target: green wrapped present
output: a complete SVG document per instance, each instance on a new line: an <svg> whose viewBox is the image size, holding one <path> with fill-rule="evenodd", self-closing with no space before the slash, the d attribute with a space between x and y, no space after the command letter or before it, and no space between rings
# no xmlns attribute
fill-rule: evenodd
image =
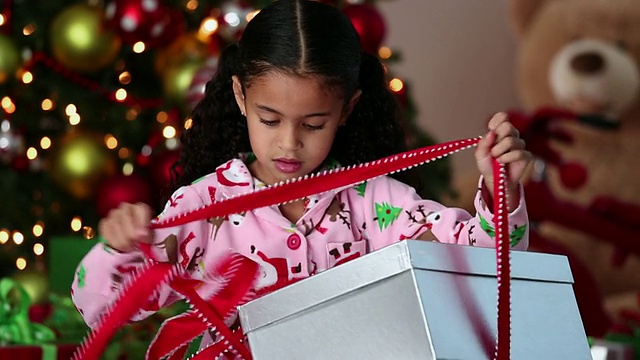
<svg viewBox="0 0 640 360"><path fill-rule="evenodd" d="M3 277L0 281L0 359L25 360L39 359L48 360L66 360L71 358L80 341L67 342L63 339L56 337L56 332L48 325L32 322L29 318L29 309L32 305L32 301L26 290L15 280Z"/></svg>
<svg viewBox="0 0 640 360"><path fill-rule="evenodd" d="M28 294L20 284L14 280L9 278L4 278L0 280L0 346L13 345L11 344L28 345L55 341L55 332L51 329L41 324L30 322L28 312L31 305L31 300Z"/></svg>

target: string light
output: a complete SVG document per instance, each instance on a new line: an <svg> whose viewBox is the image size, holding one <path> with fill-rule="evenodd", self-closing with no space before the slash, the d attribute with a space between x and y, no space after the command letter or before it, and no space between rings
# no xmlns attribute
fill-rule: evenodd
<svg viewBox="0 0 640 360"><path fill-rule="evenodd" d="M138 116L140 112L140 109L138 108L129 108L125 114L125 116L126 120L131 121L135 120Z"/></svg>
<svg viewBox="0 0 640 360"><path fill-rule="evenodd" d="M127 97L127 93L125 89L119 88L115 93L115 99L120 102L121 102L125 101Z"/></svg>
<svg viewBox="0 0 640 360"><path fill-rule="evenodd" d="M392 55L392 51L390 48L386 47L382 47L378 50L378 54L381 59L389 59Z"/></svg>
<svg viewBox="0 0 640 360"><path fill-rule="evenodd" d="M185 129L190 129L192 126L193 120L190 118L189 118L185 121L184 126Z"/></svg>
<svg viewBox="0 0 640 360"><path fill-rule="evenodd" d="M7 20L5 15L0 13L0 26L2 26L6 24Z"/></svg>
<svg viewBox="0 0 640 360"><path fill-rule="evenodd" d="M198 8L199 4L197 0L189 0L185 5L186 10L187 10L191 12L195 11Z"/></svg>
<svg viewBox="0 0 640 360"><path fill-rule="evenodd" d="M23 28L23 35L28 36L32 35L36 30L36 25L32 23L28 24Z"/></svg>
<svg viewBox="0 0 640 360"><path fill-rule="evenodd" d="M40 221L34 225L32 230L33 234L36 237L41 237L44 231L44 223Z"/></svg>
<svg viewBox="0 0 640 360"><path fill-rule="evenodd" d="M69 116L69 124L74 126L79 124L81 120L80 114L74 113Z"/></svg>
<svg viewBox="0 0 640 360"><path fill-rule="evenodd" d="M400 92L403 88L404 86L403 82L399 79L397 78L393 78L389 83L389 85L392 91L396 92Z"/></svg>
<svg viewBox="0 0 640 360"><path fill-rule="evenodd" d="M199 29L199 34L205 38L213 34L217 31L219 27L219 23L218 22L215 18L211 17L206 17L202 22Z"/></svg>
<svg viewBox="0 0 640 360"><path fill-rule="evenodd" d="M79 231L82 227L82 221L80 217L79 216L75 216L72 220L70 225L72 230L75 232Z"/></svg>
<svg viewBox="0 0 640 360"><path fill-rule="evenodd" d="M44 99L41 104L41 109L44 111L49 111L53 109L54 107L54 102L50 99Z"/></svg>
<svg viewBox="0 0 640 360"><path fill-rule="evenodd" d="M260 12L259 8L248 13L245 18L247 22L249 22Z"/></svg>
<svg viewBox="0 0 640 360"><path fill-rule="evenodd" d="M118 79L121 84L126 85L130 83L131 81L131 75L128 71L124 71L119 75Z"/></svg>
<svg viewBox="0 0 640 360"><path fill-rule="evenodd" d="M122 169L122 173L127 176L131 175L133 173L134 167L130 162L128 162L124 164Z"/></svg>
<svg viewBox="0 0 640 360"><path fill-rule="evenodd" d="M26 152L26 155L29 160L33 160L37 158L38 154L38 153L37 149L33 147L29 147Z"/></svg>
<svg viewBox="0 0 640 360"><path fill-rule="evenodd" d="M177 135L177 133L176 129L172 126L165 126L162 132L163 135L166 139L173 138Z"/></svg>
<svg viewBox="0 0 640 360"><path fill-rule="evenodd" d="M25 269L27 265L27 260L22 257L18 257L16 261L16 266L18 270L23 270Z"/></svg>
<svg viewBox="0 0 640 360"><path fill-rule="evenodd" d="M167 121L169 117L168 114L164 111L160 111L156 116L156 121L161 124L166 122Z"/></svg>
<svg viewBox="0 0 640 360"><path fill-rule="evenodd" d="M21 245L24 241L24 235L20 232L15 230L12 236L13 242L17 245Z"/></svg>
<svg viewBox="0 0 640 360"><path fill-rule="evenodd" d="M141 153L143 156L147 156L151 155L152 150L151 146L148 145L144 145L141 150Z"/></svg>
<svg viewBox="0 0 640 360"><path fill-rule="evenodd" d="M125 147L118 149L118 155L120 159L125 159L129 157L130 155L130 150L127 148L123 148Z"/></svg>
<svg viewBox="0 0 640 360"><path fill-rule="evenodd" d="M141 41L139 41L135 43L132 48L135 53L139 54L145 51L146 47L145 43Z"/></svg>
<svg viewBox="0 0 640 360"><path fill-rule="evenodd" d="M83 230L83 237L88 240L91 239L93 239L95 236L95 232L93 228L89 226L84 226L82 230Z"/></svg>
<svg viewBox="0 0 640 360"><path fill-rule="evenodd" d="M11 114L15 112L15 105L10 97L6 96L2 98L1 102L0 102L3 109L6 113Z"/></svg>
<svg viewBox="0 0 640 360"><path fill-rule="evenodd" d="M115 149L118 145L118 141L113 135L109 134L106 134L104 138L105 145L110 149Z"/></svg>
<svg viewBox="0 0 640 360"><path fill-rule="evenodd" d="M44 252L44 247L42 244L38 243L36 243L35 245L34 243L33 250L34 254L38 256L42 255Z"/></svg>
<svg viewBox="0 0 640 360"><path fill-rule="evenodd" d="M3 245L7 243L10 237L10 234L8 230L6 229L1 229L0 232L0 244L2 244Z"/></svg>
<svg viewBox="0 0 640 360"><path fill-rule="evenodd" d="M29 84L32 82L33 82L34 77L32 73L28 71L24 71L22 75L21 79L24 84Z"/></svg>
<svg viewBox="0 0 640 360"><path fill-rule="evenodd" d="M77 108L74 104L70 104L66 106L65 110L65 114L68 116L70 116L76 113L77 113Z"/></svg>
<svg viewBox="0 0 640 360"><path fill-rule="evenodd" d="M237 27L241 23L240 18L237 13L232 12L228 12L223 17L225 21L229 26L233 27Z"/></svg>
<svg viewBox="0 0 640 360"><path fill-rule="evenodd" d="M50 138L46 136L44 136L40 141L40 145L43 150L49 149L51 147L52 143Z"/></svg>
<svg viewBox="0 0 640 360"><path fill-rule="evenodd" d="M178 148L179 143L177 138L170 138L165 141L165 145L168 150L174 150Z"/></svg>

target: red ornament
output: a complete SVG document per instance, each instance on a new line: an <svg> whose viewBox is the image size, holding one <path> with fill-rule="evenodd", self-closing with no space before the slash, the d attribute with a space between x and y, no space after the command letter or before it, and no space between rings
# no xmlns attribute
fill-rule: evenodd
<svg viewBox="0 0 640 360"><path fill-rule="evenodd" d="M197 70L192 80L190 85L185 94L185 101L188 107L190 112L204 96L205 87L207 83L215 73L217 69L218 58L209 58L206 62L204 66Z"/></svg>
<svg viewBox="0 0 640 360"><path fill-rule="evenodd" d="M373 6L365 4L355 4L351 5L347 5L342 11L351 21L356 30L359 34L363 50L372 54L377 54L379 48L386 34L386 24L384 19L378 10Z"/></svg>
<svg viewBox="0 0 640 360"><path fill-rule="evenodd" d="M399 103L402 107L402 108L406 108L408 104L408 96L406 88L406 83L402 88L397 91L393 91Z"/></svg>
<svg viewBox="0 0 640 360"><path fill-rule="evenodd" d="M155 206L153 193L149 182L142 176L135 173L127 176L120 174L111 177L107 179L99 185L96 195L96 210L101 217L106 216L110 210L117 208L122 203L144 203Z"/></svg>
<svg viewBox="0 0 640 360"><path fill-rule="evenodd" d="M25 156L27 155L17 155L12 158L10 162L13 169L18 172L25 172L29 170L29 164L30 160Z"/></svg>
<svg viewBox="0 0 640 360"><path fill-rule="evenodd" d="M151 155L148 170L149 177L157 189L163 189L169 185L171 181L171 170L174 163L178 161L180 153L179 150L165 150Z"/></svg>
<svg viewBox="0 0 640 360"><path fill-rule="evenodd" d="M140 41L144 42L146 46L150 48L169 43L184 31L185 21L181 12L171 8L163 3L161 0L113 0L106 5L105 12L105 17L107 26L115 31L120 37L124 43L132 45Z"/></svg>
<svg viewBox="0 0 640 360"><path fill-rule="evenodd" d="M223 39L228 42L234 42L239 40L250 19L249 16L255 9L248 5L246 1L230 0L223 0L220 6L220 15L218 18L219 27L218 32Z"/></svg>

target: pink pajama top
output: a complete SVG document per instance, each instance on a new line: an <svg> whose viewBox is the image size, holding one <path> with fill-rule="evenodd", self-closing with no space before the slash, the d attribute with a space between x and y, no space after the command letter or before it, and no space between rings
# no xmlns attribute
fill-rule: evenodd
<svg viewBox="0 0 640 360"><path fill-rule="evenodd" d="M295 224L283 216L276 205L225 217L198 221L177 227L154 230L154 249L156 256L164 261L180 264L194 279L202 280L207 268L222 254L231 250L250 258L260 265L256 289L283 286L293 281L305 278L401 240L415 238L420 235L440 242L474 246L495 247L492 216L479 190L475 198L476 216L457 208L448 208L434 201L420 199L413 188L389 177L380 177L354 187L348 187L306 198L304 214ZM143 261L141 252L120 253L102 244L97 244L84 258L78 266L72 288L72 298L88 325L93 327L109 302L115 299L118 288L129 272ZM230 197L246 193L265 185L253 177L242 160L234 159L218 167L215 172L177 190L157 219L169 217ZM528 246L528 218L521 189L519 206L509 214L511 248L523 250ZM139 320L180 298L167 286L162 288L158 296L131 320Z"/></svg>

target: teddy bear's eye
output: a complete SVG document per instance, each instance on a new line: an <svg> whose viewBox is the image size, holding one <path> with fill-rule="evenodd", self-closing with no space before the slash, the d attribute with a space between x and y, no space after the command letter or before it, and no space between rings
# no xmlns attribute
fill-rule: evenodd
<svg viewBox="0 0 640 360"><path fill-rule="evenodd" d="M571 36L570 37L570 42L576 42L582 39L582 36L578 35L573 35Z"/></svg>

